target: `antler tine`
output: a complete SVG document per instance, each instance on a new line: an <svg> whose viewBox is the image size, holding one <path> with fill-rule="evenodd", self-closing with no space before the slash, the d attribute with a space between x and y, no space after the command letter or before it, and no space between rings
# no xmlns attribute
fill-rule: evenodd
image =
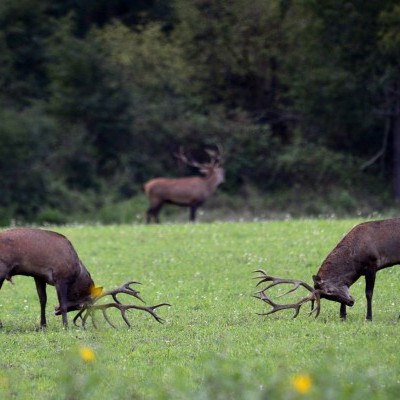
<svg viewBox="0 0 400 400"><path fill-rule="evenodd" d="M126 294L134 297L145 303L143 299L139 296L139 292L131 287L132 284L140 284L136 281L129 281L117 288L103 292L90 303L85 305L76 315L73 320L74 325L78 326L77 321L81 319L81 325L84 329L87 320L90 315L94 326L96 327L94 319L95 311L101 310L107 323L115 329L115 325L110 320L107 314L106 310L110 308L116 308L120 310L122 318L129 327L131 326L126 316L126 311L130 309L135 309L147 312L153 316L160 323L164 322L164 320L156 314L155 309L162 306L172 306L168 303L162 303L152 306L143 306L132 304L122 304L117 297L118 294ZM98 304L99 300L106 296L112 296L114 303Z"/></svg>
<svg viewBox="0 0 400 400"><path fill-rule="evenodd" d="M179 151L173 154L173 155L181 161L185 163L187 163L188 160L184 153L183 146L180 146L179 149Z"/></svg>
<svg viewBox="0 0 400 400"><path fill-rule="evenodd" d="M94 327L97 328L97 327L94 321L94 317L92 313L90 308L82 308L78 313L73 319L73 322L75 326L79 326L78 325L76 322L78 319L79 317L81 321L81 325L83 329L86 329L86 322L89 316L91 317Z"/></svg>
<svg viewBox="0 0 400 400"><path fill-rule="evenodd" d="M200 163L198 163L198 162L188 158L185 154L182 146L179 147L179 151L178 153L174 153L174 156L184 163L184 164L197 168L201 168L204 166Z"/></svg>
<svg viewBox="0 0 400 400"><path fill-rule="evenodd" d="M298 315L300 307L292 305L292 307L289 307L289 305L280 305L274 302L267 296L266 296L264 292L259 292L260 296L259 297L255 296L254 297L258 298L270 305L273 309L265 313L256 313L259 315L269 315L284 309L295 308L295 312L292 318L294 318Z"/></svg>
<svg viewBox="0 0 400 400"><path fill-rule="evenodd" d="M145 311L152 315L155 320L160 323L163 323L165 320L157 315L154 310L162 306L171 306L171 304L167 303L162 303L152 306L145 307L141 306L136 306L130 305L124 306L125 310L125 311L131 308L133 308Z"/></svg>
<svg viewBox="0 0 400 400"><path fill-rule="evenodd" d="M297 317L299 313L301 306L305 303L309 301L313 300L312 295L309 296L303 299L296 303L286 304L278 304L274 302L267 296L266 296L264 292L261 292L259 298L268 304L272 306L272 310L266 313L260 313L257 315L268 315L285 309L289 309L293 308L295 311L293 317L292 316L293 319Z"/></svg>
<svg viewBox="0 0 400 400"><path fill-rule="evenodd" d="M97 310L101 310L104 317L106 321L109 325L115 329L116 329L116 327L111 321L108 316L106 312L106 309L110 307L103 307L108 305L97 305L87 309L82 310L75 316L74 321L73 319L75 325L78 326L75 321L79 316L82 321L82 326L85 330L86 321L89 316L91 317L94 327L97 328L97 327L94 322L94 311ZM129 323L126 319L124 315L123 316L123 317L125 321L128 325L130 327ZM84 312L86 313L82 316L83 311Z"/></svg>
<svg viewBox="0 0 400 400"><path fill-rule="evenodd" d="M79 317L82 321L83 319L82 314L86 311L88 310L85 308L83 309L82 309L77 313L73 319L73 322L75 326L77 326L79 325L75 322L78 320Z"/></svg>
<svg viewBox="0 0 400 400"><path fill-rule="evenodd" d="M209 149L205 149L205 152L209 155L210 159L210 161L209 165L214 165L219 162L219 158L218 153L214 150Z"/></svg>
<svg viewBox="0 0 400 400"><path fill-rule="evenodd" d="M273 277L267 274L264 270L260 269L253 271L253 273L260 273L261 275L253 278L256 279L261 279L261 280L257 285L257 287L260 283L268 281L281 281L281 278L279 278Z"/></svg>
<svg viewBox="0 0 400 400"><path fill-rule="evenodd" d="M221 145L219 144L216 145L216 150L212 149L205 149L205 152L209 155L211 163L210 161L211 166L212 165L218 164L222 164L223 156L223 150Z"/></svg>
<svg viewBox="0 0 400 400"><path fill-rule="evenodd" d="M314 298L311 300L316 302L316 306L309 312L309 316L310 315L314 313L315 313L315 318L317 318L319 316L320 312L320 294L318 290L317 290L313 293L314 297Z"/></svg>
<svg viewBox="0 0 400 400"><path fill-rule="evenodd" d="M272 282L263 289L257 292L258 296L253 296L262 300L271 306L273 308L269 312L260 314L258 315L268 315L281 310L293 308L295 312L292 318L296 318L299 313L301 306L308 301L316 301L317 305L309 314L316 313L316 318L319 314L320 310L320 297L319 292L315 290L308 284L302 281L294 279L285 279L273 277L269 275L263 270L260 269L253 272L262 274L254 279L261 279L257 284L257 286L264 282ZM305 287L312 294L303 298L296 303L282 304L278 304L274 302L267 296L265 292L272 287L284 283L293 285L295 287L276 297L281 297L296 290L301 286Z"/></svg>
<svg viewBox="0 0 400 400"><path fill-rule="evenodd" d="M141 298L139 294L140 292L130 287L133 284L141 284L140 282L134 281L129 281L117 288L112 290L107 291L103 293L95 299L94 303L95 303L102 298L106 296L111 295L114 300L116 303L121 304L121 302L117 299L117 295L122 293L136 297L136 298L144 303L145 303L143 299Z"/></svg>
<svg viewBox="0 0 400 400"><path fill-rule="evenodd" d="M279 282L272 283L259 291L256 293L260 293L265 291L271 288L272 287L277 285L281 283L290 283L294 285L295 286L291 289L282 294L281 294L276 297L282 297L290 293L295 291L301 286L301 282L281 281ZM260 281L259 283L261 283ZM258 287L258 284L257 285Z"/></svg>
<svg viewBox="0 0 400 400"><path fill-rule="evenodd" d="M106 310L110 308L116 308L120 310L122 318L129 327L132 327L128 320L126 316L126 312L130 309L136 309L140 310L145 311L152 315L157 322L162 323L165 321L156 314L154 310L159 307L164 306L172 306L168 303L162 303L152 306L147 307L136 305L124 305L120 303L106 303L108 304L96 305L92 306L91 311L97 310L101 310L104 316L106 321L115 329L115 325L112 324L107 315Z"/></svg>
<svg viewBox="0 0 400 400"><path fill-rule="evenodd" d="M261 269L253 271L255 273L259 273L263 274L254 278L255 279L260 279L256 286L259 286L261 283L271 281L272 283L262 290L265 290L270 289L269 288L279 284L293 284L294 288L285 293L284 295L294 291L298 289L301 285L302 286L311 292L314 292L314 290L310 285L303 281L295 279L279 278L268 275L264 270Z"/></svg>

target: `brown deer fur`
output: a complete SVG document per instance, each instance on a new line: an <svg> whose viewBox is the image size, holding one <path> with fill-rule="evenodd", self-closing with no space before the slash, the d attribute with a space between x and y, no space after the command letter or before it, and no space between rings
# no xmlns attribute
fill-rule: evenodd
<svg viewBox="0 0 400 400"><path fill-rule="evenodd" d="M256 278L260 279L258 285L264 282L273 282L258 292L258 298L272 306L272 310L262 315L271 314L281 310L293 308L295 312L294 318L298 315L300 307L308 301L317 301L317 307L313 311L318 316L320 309L320 299L323 298L340 303L340 317L346 320L346 306L353 306L355 300L350 294L349 289L361 276L365 276L365 292L367 303L366 320L372 320L372 299L376 276L377 272L385 268L400 264L400 218L365 222L354 227L336 246L328 255L317 272L313 277L314 283L314 288L304 282L298 280L277 278L269 275L263 270L254 271L261 275ZM302 286L311 292L309 296L302 299L298 303L278 304L271 300L266 293L270 288L280 284L289 284L295 285L288 293L292 292Z"/></svg>
<svg viewBox="0 0 400 400"><path fill-rule="evenodd" d="M46 289L46 284L55 286L60 306L56 306L56 315L62 315L63 324L67 327L67 312L80 309L86 304L92 300L91 296L94 289L94 283L89 273L83 265L69 240L64 236L55 232L34 228L16 228L0 232L0 289L5 279L12 283L12 277L16 275L23 275L33 277L35 281L40 303L40 327L46 326L46 320L45 309L47 300Z"/></svg>
<svg viewBox="0 0 400 400"><path fill-rule="evenodd" d="M156 178L149 181L144 185L145 192L149 199L150 205L147 211L147 223L151 222L152 217L157 224L159 221L158 215L164 204L172 204L180 206L185 206L190 208L190 220L195 222L197 208L203 204L215 191L219 184L224 181L224 171L221 165L219 154L209 151L211 162L206 164L202 164L188 159L182 152L176 156L182 161L188 165L198 168L204 176L195 176L180 178Z"/></svg>
<svg viewBox="0 0 400 400"><path fill-rule="evenodd" d="M317 274L314 278L314 288L320 291L322 298L341 302L340 313L341 318L346 319L346 305L353 306L354 300L347 289L363 275L366 283L365 290L367 302L366 320L372 320L372 299L376 274L380 270L400 263L400 218L394 218L385 220L365 222L354 227L336 246L323 262Z"/></svg>

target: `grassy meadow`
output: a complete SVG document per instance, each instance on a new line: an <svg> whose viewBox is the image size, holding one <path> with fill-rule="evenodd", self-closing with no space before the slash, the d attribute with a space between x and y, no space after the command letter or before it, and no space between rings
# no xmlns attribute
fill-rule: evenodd
<svg viewBox="0 0 400 400"><path fill-rule="evenodd" d="M39 318L39 306L33 278L18 276L14 278L15 286L5 282L0 292L0 317L3 323L0 333L0 399L299 399L397 399L400 388L399 329L398 317L400 309L400 268L390 268L378 273L373 304L374 322L365 322L364 280L360 279L350 290L357 302L348 312L348 321L339 321L339 304L322 300L321 314L317 319L308 316L309 304L305 305L296 319L292 319L292 309L265 317L256 314L269 310L268 306L252 296L256 289L253 270L261 268L273 276L296 278L311 282L323 259L348 230L360 220L290 220L270 222L144 225L72 226L50 228L66 235L70 239L97 285L110 289L130 280L141 281L140 292L147 305L168 301L173 307L161 307L157 312L166 322L160 325L147 313L132 311L126 313L133 327L128 329L117 311L108 313L118 329L111 328L97 316L98 330L89 321L87 329L83 330L72 325L73 312L69 314L70 329L62 330L61 318L52 314L57 301L54 288L48 287L47 330L35 331Z"/></svg>

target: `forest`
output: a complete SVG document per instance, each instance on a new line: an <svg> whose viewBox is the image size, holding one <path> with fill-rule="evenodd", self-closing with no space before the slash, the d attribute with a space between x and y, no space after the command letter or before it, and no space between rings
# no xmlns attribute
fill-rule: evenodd
<svg viewBox="0 0 400 400"><path fill-rule="evenodd" d="M235 198L241 206L304 215L328 214L357 215L374 212L396 211L400 197L400 4L394 0L325 0L223 0L0 0L0 177L1 181L0 224L45 222L62 223L93 218L104 210L137 201L145 211L143 184L155 176L180 176L196 173L177 162L174 153L182 147L198 160L204 160L206 147L223 146L227 181L219 188L220 206L235 207Z"/></svg>

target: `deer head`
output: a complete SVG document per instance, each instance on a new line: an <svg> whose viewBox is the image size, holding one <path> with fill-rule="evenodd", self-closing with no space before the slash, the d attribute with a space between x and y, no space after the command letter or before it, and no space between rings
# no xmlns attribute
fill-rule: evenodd
<svg viewBox="0 0 400 400"><path fill-rule="evenodd" d="M218 144L216 150L212 149L205 149L205 150L209 157L210 161L207 163L201 163L190 158L186 155L182 146L180 147L178 152L174 154L176 158L186 165L196 168L206 177L213 175L215 175L216 179L216 185L218 185L224 181L225 177L224 178L223 159L223 151L222 146Z"/></svg>
<svg viewBox="0 0 400 400"><path fill-rule="evenodd" d="M314 288L320 293L320 297L329 300L339 302L348 306L353 306L355 301L353 297L350 295L349 288L345 283L341 284L336 281L331 281L326 279L322 279L319 275L313 275L314 284Z"/></svg>
<svg viewBox="0 0 400 400"><path fill-rule="evenodd" d="M91 279L88 287L86 280L77 280L69 289L67 293L67 312L81 310L91 304L103 291L103 287L96 287ZM55 315L61 315L61 309L60 305L57 305L54 310ZM87 293L87 295L82 295L83 293Z"/></svg>

